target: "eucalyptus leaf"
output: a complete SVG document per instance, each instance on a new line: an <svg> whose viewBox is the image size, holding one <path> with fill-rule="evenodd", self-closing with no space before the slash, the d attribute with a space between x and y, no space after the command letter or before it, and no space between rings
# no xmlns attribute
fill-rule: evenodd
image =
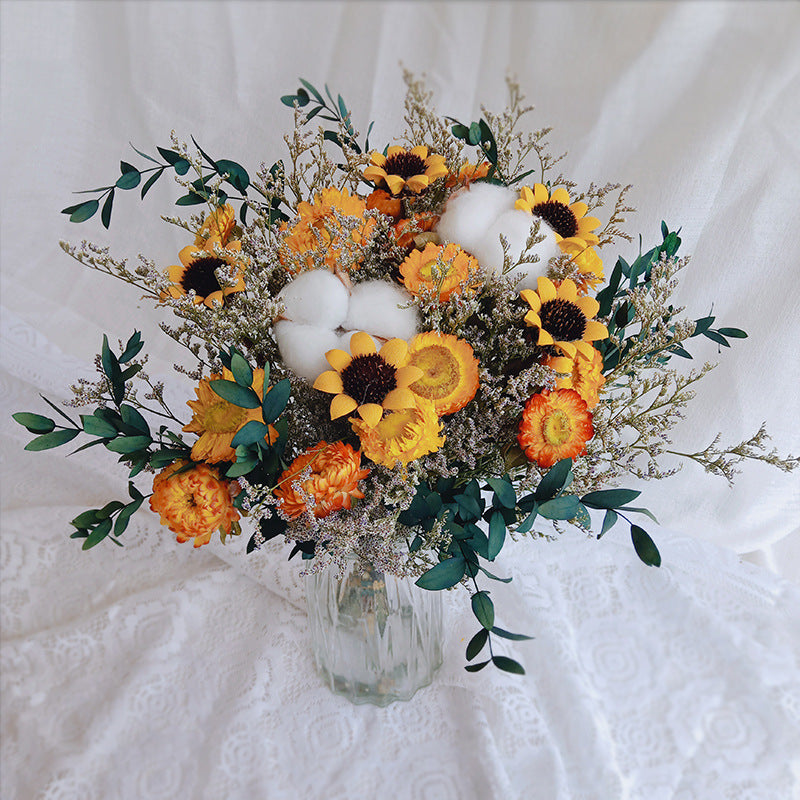
<svg viewBox="0 0 800 800"><path fill-rule="evenodd" d="M486 628L481 628L472 638L468 644L466 650L466 659L471 660L477 656L483 648L488 640L489 632Z"/></svg>
<svg viewBox="0 0 800 800"><path fill-rule="evenodd" d="M539 515L552 520L566 520L574 518L579 512L580 502L576 496L572 495L567 495L548 500L540 504L538 508Z"/></svg>
<svg viewBox="0 0 800 800"><path fill-rule="evenodd" d="M283 379L278 383L271 387L264 397L262 405L262 415L265 423L271 423L276 421L283 412L285 408L291 393L291 385L288 379Z"/></svg>
<svg viewBox="0 0 800 800"><path fill-rule="evenodd" d="M488 478L487 482L494 492L504 507L509 508L515 508L516 504L516 494L512 484L507 479L493 478Z"/></svg>
<svg viewBox="0 0 800 800"><path fill-rule="evenodd" d="M93 414L91 415L79 415L83 426L83 430L89 435L105 438L112 438L117 436L118 432L116 428L109 422Z"/></svg>
<svg viewBox="0 0 800 800"><path fill-rule="evenodd" d="M611 489L609 490L602 490L588 493L581 498L581 502L585 505L597 509L607 509L618 508L630 502L640 495L640 491L628 489Z"/></svg>
<svg viewBox="0 0 800 800"><path fill-rule="evenodd" d="M121 454L127 455L144 449L148 447L152 441L150 436L127 436L125 437L119 437L109 442L105 445L108 450Z"/></svg>
<svg viewBox="0 0 800 800"><path fill-rule="evenodd" d="M494 606L487 591L479 591L472 596L471 603L472 610L477 619L486 630L490 630L494 625Z"/></svg>
<svg viewBox="0 0 800 800"><path fill-rule="evenodd" d="M67 443L73 440L80 432L78 429L64 429L57 430L38 436L26 445L24 449L28 451L40 451L53 448Z"/></svg>
<svg viewBox="0 0 800 800"><path fill-rule="evenodd" d="M487 547L488 560L493 561L500 552L504 544L506 533L506 524L502 514L498 511L494 511L491 516L489 522L488 549Z"/></svg>
<svg viewBox="0 0 800 800"><path fill-rule="evenodd" d="M477 672L481 670L487 666L491 662L487 660L487 661L482 662L475 664L469 664L465 666L465 670L469 672Z"/></svg>
<svg viewBox="0 0 800 800"><path fill-rule="evenodd" d="M233 352L231 359L231 371L237 384L247 388L251 388L253 381L253 370L242 355L237 352Z"/></svg>
<svg viewBox="0 0 800 800"><path fill-rule="evenodd" d="M74 209L70 214L70 221L74 223L84 222L93 216L97 211L99 207L99 200L93 199L80 204L76 207L71 207Z"/></svg>
<svg viewBox="0 0 800 800"><path fill-rule="evenodd" d="M647 565L657 567L661 565L661 558L657 547L647 532L637 525L631 525L631 535L635 550L640 559Z"/></svg>
<svg viewBox="0 0 800 800"><path fill-rule="evenodd" d="M420 576L415 583L421 588L432 591L450 588L460 582L466 572L466 561L463 556L455 556L439 563Z"/></svg>
<svg viewBox="0 0 800 800"><path fill-rule="evenodd" d="M141 181L141 173L133 167L133 171L125 172L116 181L115 186L123 190L129 190L138 186Z"/></svg>
<svg viewBox="0 0 800 800"><path fill-rule="evenodd" d="M492 657L492 662L495 666L504 671L509 673L521 675L525 675L525 669L516 661L503 655L498 655Z"/></svg>
<svg viewBox="0 0 800 800"><path fill-rule="evenodd" d="M255 391L251 388L243 387L232 381L218 379L210 381L209 386L216 394L232 404L242 408L253 409L257 408L261 405L261 401Z"/></svg>
<svg viewBox="0 0 800 800"><path fill-rule="evenodd" d="M547 500L556 496L568 483L571 473L572 459L568 458L559 461L549 470L541 480L535 492L536 501Z"/></svg>
<svg viewBox="0 0 800 800"><path fill-rule="evenodd" d="M605 514L600 534L598 536L599 539L618 522L618 514L612 509L608 509Z"/></svg>
<svg viewBox="0 0 800 800"><path fill-rule="evenodd" d="M496 626L491 629L491 633L492 633L502 638L515 641L532 640L534 637L521 634L512 633Z"/></svg>
<svg viewBox="0 0 800 800"><path fill-rule="evenodd" d="M53 431L55 427L55 422L51 419L42 415L28 412L17 412L12 415L13 419L32 433L39 434L44 434Z"/></svg>
<svg viewBox="0 0 800 800"><path fill-rule="evenodd" d="M232 448L241 445L251 445L266 438L269 433L268 426L255 420L251 420L244 425L236 434L231 443Z"/></svg>
<svg viewBox="0 0 800 800"><path fill-rule="evenodd" d="M111 532L112 520L108 518L100 522L89 534L87 538L83 541L82 549L85 550L92 548L105 538Z"/></svg>

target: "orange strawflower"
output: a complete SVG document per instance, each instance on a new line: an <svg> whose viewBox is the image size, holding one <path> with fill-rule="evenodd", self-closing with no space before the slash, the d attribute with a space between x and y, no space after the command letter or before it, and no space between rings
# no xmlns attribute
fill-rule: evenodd
<svg viewBox="0 0 800 800"><path fill-rule="evenodd" d="M584 400L573 389L559 389L533 395L526 404L519 429L518 442L528 458L544 468L548 468L563 458L573 458L584 453L586 443L594 434L591 415Z"/></svg>
<svg viewBox="0 0 800 800"><path fill-rule="evenodd" d="M161 523L177 534L177 541L182 543L194 538L194 547L199 547L209 542L212 534L218 528L230 535L232 523L237 522L240 516L232 504L230 482L220 478L217 469L204 464L196 464L184 471L180 471L188 462L180 460L174 463L157 474L153 483L153 494L149 500L151 509L160 515Z"/></svg>
<svg viewBox="0 0 800 800"><path fill-rule="evenodd" d="M472 347L465 341L453 335L429 332L419 334L410 342L408 363L422 370L423 376L409 386L415 394L433 402L438 416L452 414L467 405L475 395L479 384L478 362L474 355Z"/></svg>
<svg viewBox="0 0 800 800"><path fill-rule="evenodd" d="M602 374L603 360L600 352L593 348L592 356L588 358L577 356L573 359L562 357L555 357L544 360L544 364L559 373L565 373L565 377L556 378L556 389L574 389L587 404L588 409L594 408L599 401L599 393L606 381Z"/></svg>
<svg viewBox="0 0 800 800"><path fill-rule="evenodd" d="M278 507L287 518L295 519L307 511L306 498L314 498L313 515L318 518L325 517L335 510L351 509L352 499L364 499L364 494L358 487L358 482L368 476L370 470L360 468L361 453L341 442L329 443L322 441L295 458L289 468L282 473L274 493L279 498ZM312 472L300 485L301 491L297 491L293 485L307 468Z"/></svg>
<svg viewBox="0 0 800 800"><path fill-rule="evenodd" d="M236 216L234 208L228 203L216 209L207 216L196 236L195 245L201 247L205 245L210 238L217 238L223 246L227 244L236 224Z"/></svg>
<svg viewBox="0 0 800 800"><path fill-rule="evenodd" d="M365 218L366 204L361 198L355 195L350 195L347 189L326 188L315 194L311 203L304 201L299 203L297 207L299 218L291 227L286 223L280 228L289 232L283 243L284 247L298 255L305 256L304 260L308 268L315 268L314 256L324 255L324 262L332 272L336 270L344 251L351 252L351 248L347 247L347 237L351 240L354 246L352 251L366 243L370 237L376 221L372 218ZM343 244L333 245L333 241L342 230L342 225L336 217L336 213L343 216L356 218L360 220L345 239Z"/></svg>
<svg viewBox="0 0 800 800"><path fill-rule="evenodd" d="M193 419L182 429L186 432L193 432L199 434L199 439L194 443L191 453L193 460L213 463L236 460L235 452L231 446L231 442L238 431L246 424L251 421L263 422L261 407L250 409L234 405L215 393L211 387L210 382L217 379L234 380L232 372L225 367L222 374L213 374L201 380L196 389L197 400L188 400L187 405L193 410ZM255 369L253 373L253 382L251 386L259 397L263 397L264 369ZM269 429L270 443L276 443L278 436L277 430L270 424Z"/></svg>
<svg viewBox="0 0 800 800"><path fill-rule="evenodd" d="M423 250L413 250L399 266L404 285L414 296L419 296L423 288L438 294L440 301L447 302L453 294L461 293L467 290L469 282L479 270L478 261L455 244L439 245L428 243Z"/></svg>

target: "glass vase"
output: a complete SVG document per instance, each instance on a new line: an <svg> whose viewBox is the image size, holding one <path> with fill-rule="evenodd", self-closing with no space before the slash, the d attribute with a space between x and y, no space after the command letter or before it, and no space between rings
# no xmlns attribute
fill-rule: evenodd
<svg viewBox="0 0 800 800"><path fill-rule="evenodd" d="M331 690L357 704L371 703L382 707L398 700L409 700L419 688L427 686L442 663L442 600L440 592L423 590L416 586L411 578L400 578L377 569L357 556L351 555L342 573L335 564L306 576L306 591L312 646L317 669Z"/></svg>

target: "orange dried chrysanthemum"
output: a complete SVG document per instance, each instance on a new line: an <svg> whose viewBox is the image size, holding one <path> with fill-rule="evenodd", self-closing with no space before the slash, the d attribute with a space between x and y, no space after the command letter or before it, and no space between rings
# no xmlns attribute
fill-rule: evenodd
<svg viewBox="0 0 800 800"><path fill-rule="evenodd" d="M230 482L220 478L218 470L205 464L197 464L184 471L180 471L189 462L177 461L156 475L153 484L153 494L149 500L151 509L160 515L160 522L177 534L177 541L182 543L194 538L194 547L199 547L208 542L214 530L220 528L228 535L231 531L231 526L240 516L232 504Z"/></svg>
<svg viewBox="0 0 800 800"><path fill-rule="evenodd" d="M422 251L415 250L410 253L400 266L403 283L411 294L419 295L424 288L438 293L440 301L445 302L453 295L465 291L470 280L479 270L478 262L456 244L438 245L429 242ZM434 275L434 269L439 271L439 275Z"/></svg>
<svg viewBox="0 0 800 800"><path fill-rule="evenodd" d="M606 381L602 373L603 359L599 351L593 349L592 355L589 359L578 355L572 359L563 356L546 359L543 364L559 373L564 373L565 377L556 378L556 389L574 389L586 402L589 409L594 408L599 401L599 392Z"/></svg>
<svg viewBox="0 0 800 800"><path fill-rule="evenodd" d="M322 441L295 458L289 468L283 472L274 493L278 498L278 507L285 516L293 520L307 511L306 498L311 497L314 501L313 513L316 518L326 517L333 511L351 508L352 499L363 499L364 494L358 487L358 482L369 475L370 470L360 468L361 452L341 442L329 443ZM301 483L301 491L297 491L293 485L306 469L311 469L311 475Z"/></svg>

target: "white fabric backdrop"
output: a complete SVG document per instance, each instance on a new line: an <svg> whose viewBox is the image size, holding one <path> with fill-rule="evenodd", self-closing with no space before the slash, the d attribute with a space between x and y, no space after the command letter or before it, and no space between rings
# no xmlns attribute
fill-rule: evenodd
<svg viewBox="0 0 800 800"><path fill-rule="evenodd" d="M71 191L104 184L113 178L119 158L137 159L127 141L144 150L192 134L212 153L254 166L279 156L292 115L277 98L296 89L298 75L343 93L362 131L374 119L373 142L383 141L401 130L403 92L399 63L427 74L439 112L472 119L482 103L499 110L505 101L503 73L513 71L536 106L535 126L553 125L555 147L570 151L562 167L578 181L634 183L630 200L639 210L628 226L657 243L661 219L682 227L683 251L694 255L679 298L696 318L713 310L719 321L748 330L751 337L723 354L676 436L679 446L704 446L720 429L725 441L740 441L765 420L781 451L800 451L797 266L800 240L793 229L800 189L800 6L794 3L182 3L5 2L2 5L3 797L282 797L301 786L300 796L374 796L380 780L365 773L351 784L331 764L331 740L343 741L377 761L387 753L397 753L396 775L409 774L408 797L789 797L798 753L798 594L788 583L739 563L717 546L743 553L793 579L800 577L800 479L759 465L747 468L734 489L690 465L667 482L645 484L643 500L667 528L710 543L693 545L668 531L651 530L670 562L662 577L638 572L629 547L559 544L525 553L525 567L508 565L517 574L507 624L523 622L546 643L520 654L540 685L530 678L520 683L463 677L459 636L470 636L464 611L451 610L455 635L441 689L426 690L426 704L368 716L324 695L309 672L301 605L293 568L239 558L236 548L186 552L160 533L148 512L128 535L129 549L85 556L66 538L64 520L125 489L113 460L91 450L66 462L61 453L30 455L21 449L27 437L7 416L14 410L41 410L36 391L64 399L68 383L85 369L106 330L112 339L139 328L146 334L153 373L166 375L182 355L156 329L155 317L134 289L81 268L58 249L58 239L113 243L112 253L133 258L139 251L169 265L184 242L156 217L169 211L174 188L162 180L142 204L132 195L118 197L110 233L95 221L76 227L58 212L73 202ZM652 665L676 657L686 666L666 682L670 692L635 714L624 688L667 693ZM454 731L463 727L472 748L490 744L485 763L458 769ZM276 734L297 703L314 722ZM639 622L630 607L653 595L665 604ZM304 746L321 757L317 782L300 765ZM379 724L395 732L380 746L367 746ZM132 784L116 783L105 759L113 757ZM696 361L716 358L716 346L698 342ZM589 620L569 616L601 594ZM572 694L555 682L559 675L578 674ZM696 635L681 639L676 620L696 625ZM193 729L204 725L217 744L210 746ZM545 774L538 795L531 789L539 765ZM720 685L722 667L745 659ZM411 744L401 735L431 725ZM250 755L262 760L251 775L244 767ZM718 643L711 656L698 645L711 638ZM527 747L510 738L515 728L527 736Z"/></svg>

